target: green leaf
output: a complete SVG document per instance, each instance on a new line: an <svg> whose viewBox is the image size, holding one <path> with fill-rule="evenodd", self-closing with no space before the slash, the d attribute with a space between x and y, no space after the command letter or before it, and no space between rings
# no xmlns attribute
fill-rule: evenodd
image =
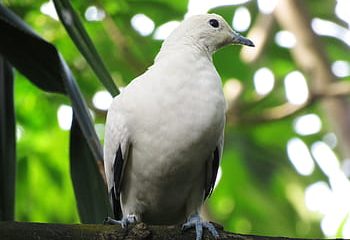
<svg viewBox="0 0 350 240"><path fill-rule="evenodd" d="M65 89L62 79L58 63L58 54L55 47L38 36L18 17L0 4L0 51L7 60L21 72L38 87L46 91L64 93Z"/></svg>
<svg viewBox="0 0 350 240"><path fill-rule="evenodd" d="M87 142L96 161L103 161L102 148L94 128L91 117L88 111L88 108L84 100L73 76L69 68L59 54L59 57L61 65L61 70L62 76L68 95L72 101L73 111L76 115L77 121L78 121L82 131L82 133L87 141Z"/></svg>
<svg viewBox="0 0 350 240"><path fill-rule="evenodd" d="M92 157L91 150L90 150L86 141L83 137L80 127L75 117L73 117L70 139L70 170L78 206L79 215L82 223L101 223L106 216L111 216L111 214L108 201L107 190L101 177L100 178L99 168L102 172L104 167L98 168L97 163Z"/></svg>
<svg viewBox="0 0 350 240"><path fill-rule="evenodd" d="M0 55L0 221L5 221L14 220L14 211L15 189L16 161L16 135L14 107L13 96L13 77L12 68L8 62Z"/></svg>
<svg viewBox="0 0 350 240"><path fill-rule="evenodd" d="M107 70L103 62L90 38L87 33L84 27L69 1L65 0L54 0L55 7L60 19L71 38L79 50L85 58L101 82L111 94L113 97L120 93L118 89L115 85L111 76Z"/></svg>
<svg viewBox="0 0 350 240"><path fill-rule="evenodd" d="M69 68L54 46L39 37L15 15L0 4L0 36L0 52L20 71L31 81L36 85L45 91L65 93L70 97L75 112L83 133L88 142L96 160L102 161L102 149L95 131L85 102L81 95L80 91L74 78Z"/></svg>
<svg viewBox="0 0 350 240"><path fill-rule="evenodd" d="M45 91L65 93L71 99L74 113L79 126L80 131L74 132L74 139L84 140L87 146L83 148L78 147L71 156L77 156L79 151L84 156L80 162L81 166L95 166L98 173L96 161L102 164L103 157L102 154L102 148L95 131L92 122L88 109L75 80L69 68L54 46L39 37L15 15L0 4L0 39L0 52L7 59L31 81L36 85ZM90 181L88 174L82 174L72 179L76 187L77 192L79 187L82 183ZM107 201L94 202L96 199L89 198L91 206L98 205L103 206ZM95 177L102 181L103 172ZM89 151L85 150L89 147ZM96 194L96 192L91 193Z"/></svg>

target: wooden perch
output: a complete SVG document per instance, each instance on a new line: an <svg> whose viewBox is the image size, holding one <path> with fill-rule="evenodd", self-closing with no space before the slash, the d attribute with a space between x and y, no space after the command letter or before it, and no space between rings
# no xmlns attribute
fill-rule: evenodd
<svg viewBox="0 0 350 240"><path fill-rule="evenodd" d="M194 230L190 230L183 232L181 230L181 226L149 226L143 223L129 226L128 230L122 229L119 225L85 224L59 224L39 223L17 222L0 222L0 240L44 240L48 239L53 240L78 240L82 239L87 240L156 240L195 240L195 234ZM238 234L236 234L224 231L221 226L215 225L220 235L220 239L225 240L293 240L293 238L279 237L273 237ZM205 231L204 232L203 240L215 239Z"/></svg>

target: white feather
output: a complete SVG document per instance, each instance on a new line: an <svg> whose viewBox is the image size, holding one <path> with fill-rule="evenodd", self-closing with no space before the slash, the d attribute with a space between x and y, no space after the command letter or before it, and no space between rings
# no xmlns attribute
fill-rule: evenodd
<svg viewBox="0 0 350 240"><path fill-rule="evenodd" d="M207 174L207 163L217 146L222 153L223 137L223 131L225 123L225 102L222 90L221 80L212 62L211 56L215 50L230 43L234 32L220 16L212 14L206 14L193 17L186 20L176 29L164 43L153 65L143 74L132 81L124 90L121 95L115 98L109 110L106 123L105 146L105 165L107 181L109 189L113 186L113 166L117 148L121 144L123 156L127 155L125 171L123 177L120 196L123 216L135 215L137 220L152 224L177 224L182 222L190 215L198 211L202 204ZM212 18L218 19L220 23L220 29L215 29L207 23ZM125 154L128 148L130 153Z"/></svg>

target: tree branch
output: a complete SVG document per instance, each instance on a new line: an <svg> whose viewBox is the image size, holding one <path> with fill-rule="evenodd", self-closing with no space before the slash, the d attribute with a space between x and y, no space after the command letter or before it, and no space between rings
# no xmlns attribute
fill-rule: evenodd
<svg viewBox="0 0 350 240"><path fill-rule="evenodd" d="M266 109L262 112L260 116L253 118L248 119L248 122L259 123L269 122L274 121L281 120L290 117L303 110L307 107L311 105L315 101L307 101L307 102L301 105L296 105L288 103L288 102L278 106Z"/></svg>
<svg viewBox="0 0 350 240"><path fill-rule="evenodd" d="M330 63L320 38L315 35L310 25L311 19L305 7L305 2L300 0L285 0L278 3L274 13L278 23L285 29L293 33L297 39L297 43L295 47L291 49L292 56L303 72L307 74L310 80L310 84L311 92L326 92L330 85L338 81L332 72L330 67ZM350 155L350 148L348 147L350 144L350 106L346 98L342 97L340 98L328 98L322 101L322 106L333 128L339 139L339 145L344 157L349 159Z"/></svg>
<svg viewBox="0 0 350 240"><path fill-rule="evenodd" d="M267 15L263 14L260 13L257 18L254 25L249 32L247 36L247 37L253 41L256 47L255 48L251 48L243 47L240 54L242 60L247 63L254 63L259 60L267 46L272 35L272 31L275 24L275 20L273 15L271 14Z"/></svg>
<svg viewBox="0 0 350 240"><path fill-rule="evenodd" d="M313 92L315 93L310 92L310 96L308 100L303 104L299 105L295 105L287 102L277 106L264 109L259 115L252 116L247 114L243 117L239 120L246 123L253 123L255 124L281 120L295 115L300 112L321 100L332 98L341 98L350 96L350 83L346 82L338 82L330 84L329 83L329 87L321 92ZM228 115L233 115L233 114L237 115L237 113L230 111L232 112L228 112Z"/></svg>
<svg viewBox="0 0 350 240"><path fill-rule="evenodd" d="M180 226L149 226L143 223L130 226L127 231L123 229L118 225L106 225L84 224L59 224L37 223L15 222L0 222L0 240L7 240L13 239L20 240L43 240L47 239L54 240L77 240L81 239L88 240L132 240L166 240L170 239L175 240L195 240L195 234L194 230L190 230L182 232ZM220 235L220 240L292 240L296 238L258 236L252 235L236 234L224 231L220 226L216 225ZM215 239L205 231L203 240ZM302 240L300 237L298 240Z"/></svg>

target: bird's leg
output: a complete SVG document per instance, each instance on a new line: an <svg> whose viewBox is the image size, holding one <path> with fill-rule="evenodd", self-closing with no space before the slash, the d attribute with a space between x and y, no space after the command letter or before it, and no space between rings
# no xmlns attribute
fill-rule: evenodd
<svg viewBox="0 0 350 240"><path fill-rule="evenodd" d="M195 227L196 233L196 240L201 240L202 238L203 232L203 228L206 228L211 234L213 236L217 239L219 238L219 235L213 224L209 223L211 222L203 221L197 212L188 218L187 222L182 225L182 230L186 230L190 228Z"/></svg>
<svg viewBox="0 0 350 240"><path fill-rule="evenodd" d="M114 225L119 224L123 227L121 228L127 228L129 224L135 223L136 221L136 216L134 215L129 215L126 217L124 217L120 220L116 220L110 217L105 218L104 220L104 224Z"/></svg>

